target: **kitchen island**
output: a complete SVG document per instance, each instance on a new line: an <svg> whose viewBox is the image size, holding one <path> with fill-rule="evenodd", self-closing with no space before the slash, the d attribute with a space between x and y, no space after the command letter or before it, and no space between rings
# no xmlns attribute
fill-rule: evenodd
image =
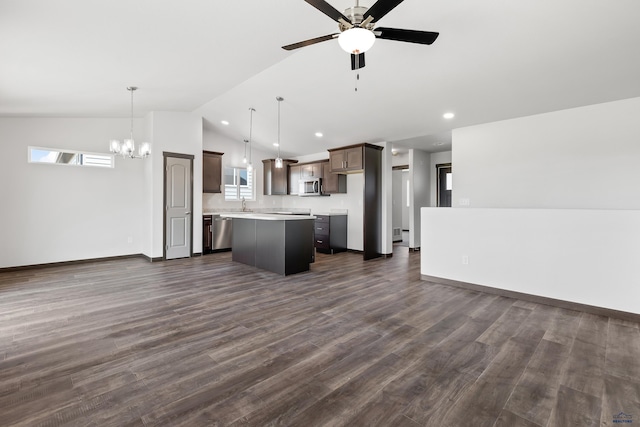
<svg viewBox="0 0 640 427"><path fill-rule="evenodd" d="M227 213L220 216L233 219L232 245L232 260L284 275L288 275L308 271L313 260L314 252L314 225L315 217L306 215L290 215L247 213Z"/></svg>

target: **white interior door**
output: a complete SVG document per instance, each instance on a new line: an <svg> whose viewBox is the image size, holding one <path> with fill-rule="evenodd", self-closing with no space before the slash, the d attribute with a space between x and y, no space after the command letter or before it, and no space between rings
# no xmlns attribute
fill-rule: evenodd
<svg viewBox="0 0 640 427"><path fill-rule="evenodd" d="M192 180L191 172L192 160L186 158L166 157L165 184L165 207L166 211L165 222L165 259L170 259L190 257L192 250Z"/></svg>

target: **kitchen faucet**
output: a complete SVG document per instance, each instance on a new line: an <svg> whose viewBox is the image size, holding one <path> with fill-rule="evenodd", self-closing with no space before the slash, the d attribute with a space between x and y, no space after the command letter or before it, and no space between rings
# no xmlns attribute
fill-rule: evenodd
<svg viewBox="0 0 640 427"><path fill-rule="evenodd" d="M245 212L246 210L246 202L245 197L242 197L242 212Z"/></svg>

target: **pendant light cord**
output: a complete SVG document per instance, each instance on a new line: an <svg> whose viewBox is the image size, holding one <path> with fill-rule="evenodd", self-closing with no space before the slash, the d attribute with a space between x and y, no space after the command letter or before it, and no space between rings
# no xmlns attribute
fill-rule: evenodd
<svg viewBox="0 0 640 427"><path fill-rule="evenodd" d="M130 129L130 138L133 143L133 92L137 89L134 87L129 87L128 89L130 90L131 94L131 102Z"/></svg>
<svg viewBox="0 0 640 427"><path fill-rule="evenodd" d="M281 122L280 113L280 105L282 100L283 102L283 98L279 96L276 98L278 102L278 136L277 134L278 140L278 158L280 158L280 127L281 125L280 120Z"/></svg>
<svg viewBox="0 0 640 427"><path fill-rule="evenodd" d="M255 109L251 107L249 108L250 112L250 123L249 142L249 164L251 164L252 158L251 148L252 138L252 119L253 113L255 110Z"/></svg>

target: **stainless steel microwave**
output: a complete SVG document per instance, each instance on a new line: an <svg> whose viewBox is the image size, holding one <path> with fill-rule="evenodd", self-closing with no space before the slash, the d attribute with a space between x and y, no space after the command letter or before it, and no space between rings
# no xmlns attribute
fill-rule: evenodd
<svg viewBox="0 0 640 427"><path fill-rule="evenodd" d="M318 196L322 195L322 178L312 178L299 181L299 196Z"/></svg>

